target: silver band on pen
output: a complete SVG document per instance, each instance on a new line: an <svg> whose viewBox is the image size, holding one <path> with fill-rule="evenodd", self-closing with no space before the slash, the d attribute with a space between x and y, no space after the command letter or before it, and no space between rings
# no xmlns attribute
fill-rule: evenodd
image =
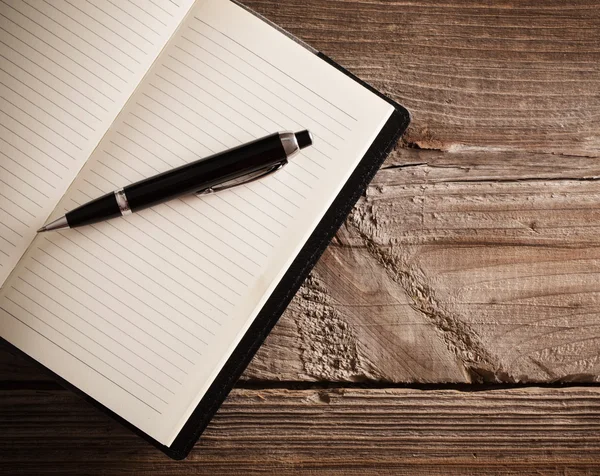
<svg viewBox="0 0 600 476"><path fill-rule="evenodd" d="M115 191L114 194L122 216L126 216L132 214L132 210L131 209L125 192L123 188L122 189Z"/></svg>

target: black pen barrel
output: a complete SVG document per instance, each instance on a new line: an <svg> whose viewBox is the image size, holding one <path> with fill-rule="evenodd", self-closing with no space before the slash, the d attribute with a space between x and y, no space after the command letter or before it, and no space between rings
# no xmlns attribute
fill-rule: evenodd
<svg viewBox="0 0 600 476"><path fill-rule="evenodd" d="M147 208L184 195L201 191L237 178L286 163L288 152L279 133L268 136L232 149L195 161L124 187L122 191L112 192L89 202L66 214L67 222L71 228L95 223Z"/></svg>
<svg viewBox="0 0 600 476"><path fill-rule="evenodd" d="M279 134L274 134L255 141L176 168L125 187L124 191L130 207L133 212L188 194L208 189L218 184L279 164L286 163L286 153L282 144Z"/></svg>
<svg viewBox="0 0 600 476"><path fill-rule="evenodd" d="M79 207L69 212L65 216L70 228L87 225L118 217L122 215L121 211L115 196L114 192L110 192Z"/></svg>
<svg viewBox="0 0 600 476"><path fill-rule="evenodd" d="M132 213L188 194L206 191L217 191L262 176L286 164L289 158L293 157L306 147L312 145L312 137L309 131L305 130L298 133L288 132L277 133L205 158L195 161L127 186L91 201L68 213L63 217L43 227L38 232L87 225Z"/></svg>

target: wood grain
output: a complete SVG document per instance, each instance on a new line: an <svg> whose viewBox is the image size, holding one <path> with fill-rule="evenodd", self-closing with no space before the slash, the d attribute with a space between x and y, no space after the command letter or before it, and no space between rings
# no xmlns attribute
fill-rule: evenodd
<svg viewBox="0 0 600 476"><path fill-rule="evenodd" d="M538 389L533 388L477 392L432 390L424 391L406 389L236 390L222 407L203 438L185 462L170 461L137 437L68 392L16 390L0 393L0 474L104 474L161 474L178 475L201 474L328 474L468 475L481 474L516 475L560 475L597 474L600 448L600 392L596 388Z"/></svg>
<svg viewBox="0 0 600 476"><path fill-rule="evenodd" d="M412 185L397 172L382 171L333 244L328 250L305 289L318 288L312 303L299 302L290 310L300 327L297 336L274 334L270 342L288 350L297 345L304 370L316 378L339 380L362 378L396 381L597 381L598 372L598 303L600 287L598 268L600 253L596 215L600 191L594 182L580 181L457 184L453 183ZM336 360L353 365L351 373L336 369ZM344 331L326 332L337 327Z"/></svg>
<svg viewBox="0 0 600 476"><path fill-rule="evenodd" d="M248 380L293 380L423 382L496 382L597 381L600 370L597 347L600 337L599 292L600 240L598 230L600 191L597 181L583 178L561 179L553 176L542 161L538 172L533 165L512 172L513 178L498 180L503 160L490 161L470 155L470 179L454 178L462 166L450 166L447 152L443 159L431 158L432 163L398 168L395 155L378 175L280 322L246 374ZM0 352L0 378L7 380L46 380L45 376L26 363Z"/></svg>
<svg viewBox="0 0 600 476"><path fill-rule="evenodd" d="M248 375L254 378L293 377L294 371L311 378L342 381L372 379L396 382L549 381L595 381L598 377L597 353L598 245L596 221L600 188L597 182L600 128L598 109L600 36L589 34L600 26L599 12L591 2L502 2L492 5L470 0L456 4L434 1L413 3L288 1L278 3L256 0L248 4L308 41L408 107L414 122L403 143L390 158L315 271L302 296L288 314L299 327L296 336L290 323L274 334ZM310 19L297 23L302 11L310 11ZM289 372L295 348L300 360Z"/></svg>
<svg viewBox="0 0 600 476"><path fill-rule="evenodd" d="M446 2L435 0L408 2L341 0L288 0L277 2L269 0L247 0L246 4L307 41L407 107L413 115L413 123L407 141L421 147L448 150L470 147L489 149L543 151L578 156L598 157L600 150L599 126L600 122L600 41L597 34L600 23L600 12L595 1L537 0L488 2L473 0Z"/></svg>
<svg viewBox="0 0 600 476"><path fill-rule="evenodd" d="M391 155L336 243L331 247L245 375L254 380L304 380L422 382L597 380L598 370L596 346L597 252L598 155L600 151L598 36L588 34L600 21L592 2L574 2L567 9L562 2L499 4L493 8L469 1L457 6L433 1L416 4L364 3L350 0L325 2L289 0L284 2L248 1L248 5L310 42L408 106L413 116L413 127L402 145ZM29 365L0 352L0 380L45 380L45 376ZM425 287L427 304L414 298L412 286Z"/></svg>
<svg viewBox="0 0 600 476"><path fill-rule="evenodd" d="M69 393L60 390L32 365L0 350L0 474L244 474L249 473L362 474L522 474L599 475L600 418L599 394L600 288L600 240L598 230L600 192L600 10L593 0L398 2L386 0L244 0L246 4L302 38L410 109L413 121L407 135L383 167L247 371L240 388L231 395L188 462L174 463ZM561 381L590 385L571 388L521 388L489 390L494 384L534 384ZM479 392L448 390L439 384L450 382ZM428 384L421 390L396 388L402 384ZM310 388L314 381L340 388Z"/></svg>

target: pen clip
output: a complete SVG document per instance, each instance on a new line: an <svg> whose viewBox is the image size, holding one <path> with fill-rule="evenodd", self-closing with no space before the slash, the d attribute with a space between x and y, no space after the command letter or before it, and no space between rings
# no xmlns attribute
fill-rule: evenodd
<svg viewBox="0 0 600 476"><path fill-rule="evenodd" d="M283 168L284 163L279 163L264 170L260 170L249 174L223 183L200 191L196 192L197 196L210 194L236 187L242 185L248 184L263 178Z"/></svg>

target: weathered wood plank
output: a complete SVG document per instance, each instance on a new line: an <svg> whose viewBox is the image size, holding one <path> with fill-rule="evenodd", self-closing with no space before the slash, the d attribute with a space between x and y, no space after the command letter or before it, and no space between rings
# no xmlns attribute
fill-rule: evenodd
<svg viewBox="0 0 600 476"><path fill-rule="evenodd" d="M457 261L466 253L475 259L509 253L503 265L518 275L525 266L537 267L537 293L554 293L556 278L540 276L542 270L555 271L586 262L593 267L593 248L584 257L575 247L596 246L595 229L589 226L597 193L596 184L566 183L559 180L598 177L598 162L590 158L598 155L597 83L599 76L595 36L587 34L600 20L591 2L579 2L555 19L563 3L553 2L483 7L472 1L456 6L433 1L417 4L390 5L379 2L366 4L352 0L326 2L288 0L282 3L252 1L248 4L301 36L407 104L413 113L415 126L406 140L413 146L440 150L399 149L387 162L388 167L411 164L411 168L382 170L370 192L380 189L376 216L381 226L363 225L358 245L363 251L333 250L317 269L313 283L304 289L247 374L247 378L292 380L305 379L419 381L470 381L474 365L461 363L463 356L453 357L453 344L446 345L447 336L427 318L390 274L365 251L364 242L417 256L423 273L437 273L422 253L439 260ZM494 379L596 378L592 339L587 346L575 343L582 331L568 328L573 340L559 345L571 345L572 362L550 371L495 362L494 356L486 356L482 371L492 370ZM516 304L509 309L505 304L485 305L488 289L475 301L462 305L454 322L464 322L463 314L484 312L493 327L513 327L523 314L529 317L522 325L530 329L550 311L548 305ZM348 277L357 276L365 265L375 286L367 293L357 287L336 290L342 281L331 278L343 254ZM31 367L0 353L1 379L45 379ZM558 247L568 249L564 264L549 265L546 257ZM471 201L488 200L493 186L499 189L493 206L470 210ZM532 185L505 184L500 188L495 181L552 179ZM438 280L440 296L452 291L448 282ZM476 236L479 252L464 247L466 238L472 244ZM370 213L368 200L359 208L356 216ZM560 152L568 157L541 152L524 153L520 149ZM451 199L456 209L436 211ZM473 188L455 183L489 181ZM432 113L425 106L445 97ZM338 297L314 304L329 292ZM507 353L515 351L513 344L502 341ZM511 210L498 210L500 203L511 203ZM504 305L506 310L498 315L490 311ZM410 364L402 360L411 354L417 361ZM533 207L532 203L543 203L544 211ZM509 225L490 230L496 222ZM553 316L569 321L555 309ZM395 329L383 340L384 329ZM584 286L592 274L578 280ZM563 211L551 210L559 201ZM321 268L329 281L319 278ZM514 116L506 111L517 105ZM372 234L386 235L383 242ZM428 217L421 212L427 202ZM586 306L595 304L591 294ZM587 118L585 126L575 118ZM487 333L480 323L477 332ZM503 49L495 47L501 37ZM439 192L449 182L446 194ZM449 57L457 62L449 68ZM382 312L379 299L388 309Z"/></svg>
<svg viewBox="0 0 600 476"><path fill-rule="evenodd" d="M177 462L169 461L146 443L68 392L0 391L0 474L94 474L102 467L102 474L247 474L251 473L350 474L479 474L483 468L487 474L544 474L548 475L591 474L598 470L600 443L600 390L587 388L541 389L530 388L479 392L441 391L424 391L405 389L366 390L354 389L322 390L234 390L187 461Z"/></svg>
<svg viewBox="0 0 600 476"><path fill-rule="evenodd" d="M534 381L564 380L597 381L600 374L598 359L598 219L600 135L600 11L592 0L503 1L492 4L475 0L406 2L343 0L246 0L247 4L294 32L409 108L414 120L404 145L395 152L247 372L246 379L407 382ZM519 389L477 393L431 390L235 390L188 461L179 463L168 461L136 437L67 392L0 391L0 474L202 474L268 472L273 473L408 474L598 474L600 392L595 388ZM0 351L0 380L45 380L35 368Z"/></svg>
<svg viewBox="0 0 600 476"><path fill-rule="evenodd" d="M537 150L596 157L600 156L600 94L600 39L597 34L600 23L600 11L593 0L566 2L559 0L491 3L471 0L454 3L435 0L393 3L382 0L366 2L355 0L288 0L276 2L268 0L247 0L247 4L324 52L409 108L414 118L407 140L423 148L450 149L466 145L509 150Z"/></svg>
<svg viewBox="0 0 600 476"><path fill-rule="evenodd" d="M396 150L347 225L346 239L329 249L304 293L288 314L299 327L296 336L290 323L281 334L275 332L247 376L294 379L288 364L296 362L289 350L297 350L302 365L291 367L299 375L328 380L374 379L395 381L548 380L596 380L599 368L596 364L597 231L594 225L599 188L597 183L600 128L597 99L599 38L587 34L600 24L598 13L588 1L569 5L566 11L564 2L485 4L462 2L459 6L435 1L392 5L385 2L332 1L326 2L288 0L277 4L257 0L250 5L329 54L408 106L413 114L413 127L404 142L412 148ZM311 11L310 19L298 23L299 11Z"/></svg>
<svg viewBox="0 0 600 476"><path fill-rule="evenodd" d="M488 182L559 180L597 180L600 176L600 163L597 158L570 156L565 155L533 152L495 150L494 148L458 146L449 151L443 150L408 148L405 143L390 154L382 169L405 168L403 172L394 176L397 184L403 181L407 184L458 182L465 183L481 181ZM391 176L392 171L385 171L386 175Z"/></svg>
<svg viewBox="0 0 600 476"><path fill-rule="evenodd" d="M406 185L406 181L384 171L370 189L368 195L349 222L362 239L368 251L413 298L413 305L432 320L444 335L447 343L471 369L478 373L490 371L502 380L596 379L598 374L597 357L599 279L597 273L599 241L595 226L600 189L597 183L584 181L505 183Z"/></svg>
<svg viewBox="0 0 600 476"><path fill-rule="evenodd" d="M247 372L247 379L420 382L597 380L600 373L597 348L600 328L598 321L600 239L597 225L600 186L596 180L561 180L553 176L549 165L530 163L521 170L512 168L512 179L500 180L504 160L497 157L488 164L480 151L466 159L462 153L433 157L433 151L416 151L434 164L400 168L393 165L381 171L356 209ZM30 365L0 352L0 380L43 380L47 378ZM470 161L469 178L459 178L465 162L452 164L450 155Z"/></svg>
<svg viewBox="0 0 600 476"><path fill-rule="evenodd" d="M412 147L435 150L398 149L385 166L413 165L407 168L383 170L355 217L374 215L356 229L349 223L354 248L332 247L245 376L252 379L307 380L462 381L484 378L500 380L596 379L594 340L577 343L584 332L568 319L573 312L543 303L491 303L490 287L472 292L448 322L427 314L398 279L400 268L384 270L381 252L413 257L423 281L441 299L457 303L452 277L442 278L429 275L467 254L477 261L503 256L504 271L520 275L528 266L536 271L534 294L561 294L556 277L541 276L545 272L566 276L579 266L594 266L596 237L590 222L598 189L595 183L563 182L559 180L598 177L598 125L599 37L589 34L600 22L593 2L580 1L565 9L563 2L503 4L492 7L471 0L458 6L432 1L410 4L367 3L351 0L326 2L289 0L282 2L254 0L247 4L304 38L411 108L415 125L405 141ZM0 352L0 379L46 379L32 367ZM515 366L505 357L535 338L540 347L549 343L553 355L539 359L527 351ZM470 328L468 336L443 330L446 325ZM558 248L564 249L561 262L549 264L548 257ZM507 333L500 354L494 342L502 327ZM368 277L350 287L344 282L359 275L368 268ZM595 275L581 275L572 285L586 286ZM478 274L493 280L495 269L491 264ZM592 310L596 298L589 292L582 307ZM490 206L471 210L472 202L491 200ZM494 183L518 180L536 180L534 185ZM466 340L476 336L479 347L472 353ZM521 340L514 337L518 324L527 330ZM548 333L558 318L563 330ZM512 291L528 280L514 279ZM487 181L471 188L467 182ZM443 209L449 199L455 209ZM465 279L469 269L457 271ZM548 366L546 359L562 361ZM346 277L335 275L343 269Z"/></svg>

